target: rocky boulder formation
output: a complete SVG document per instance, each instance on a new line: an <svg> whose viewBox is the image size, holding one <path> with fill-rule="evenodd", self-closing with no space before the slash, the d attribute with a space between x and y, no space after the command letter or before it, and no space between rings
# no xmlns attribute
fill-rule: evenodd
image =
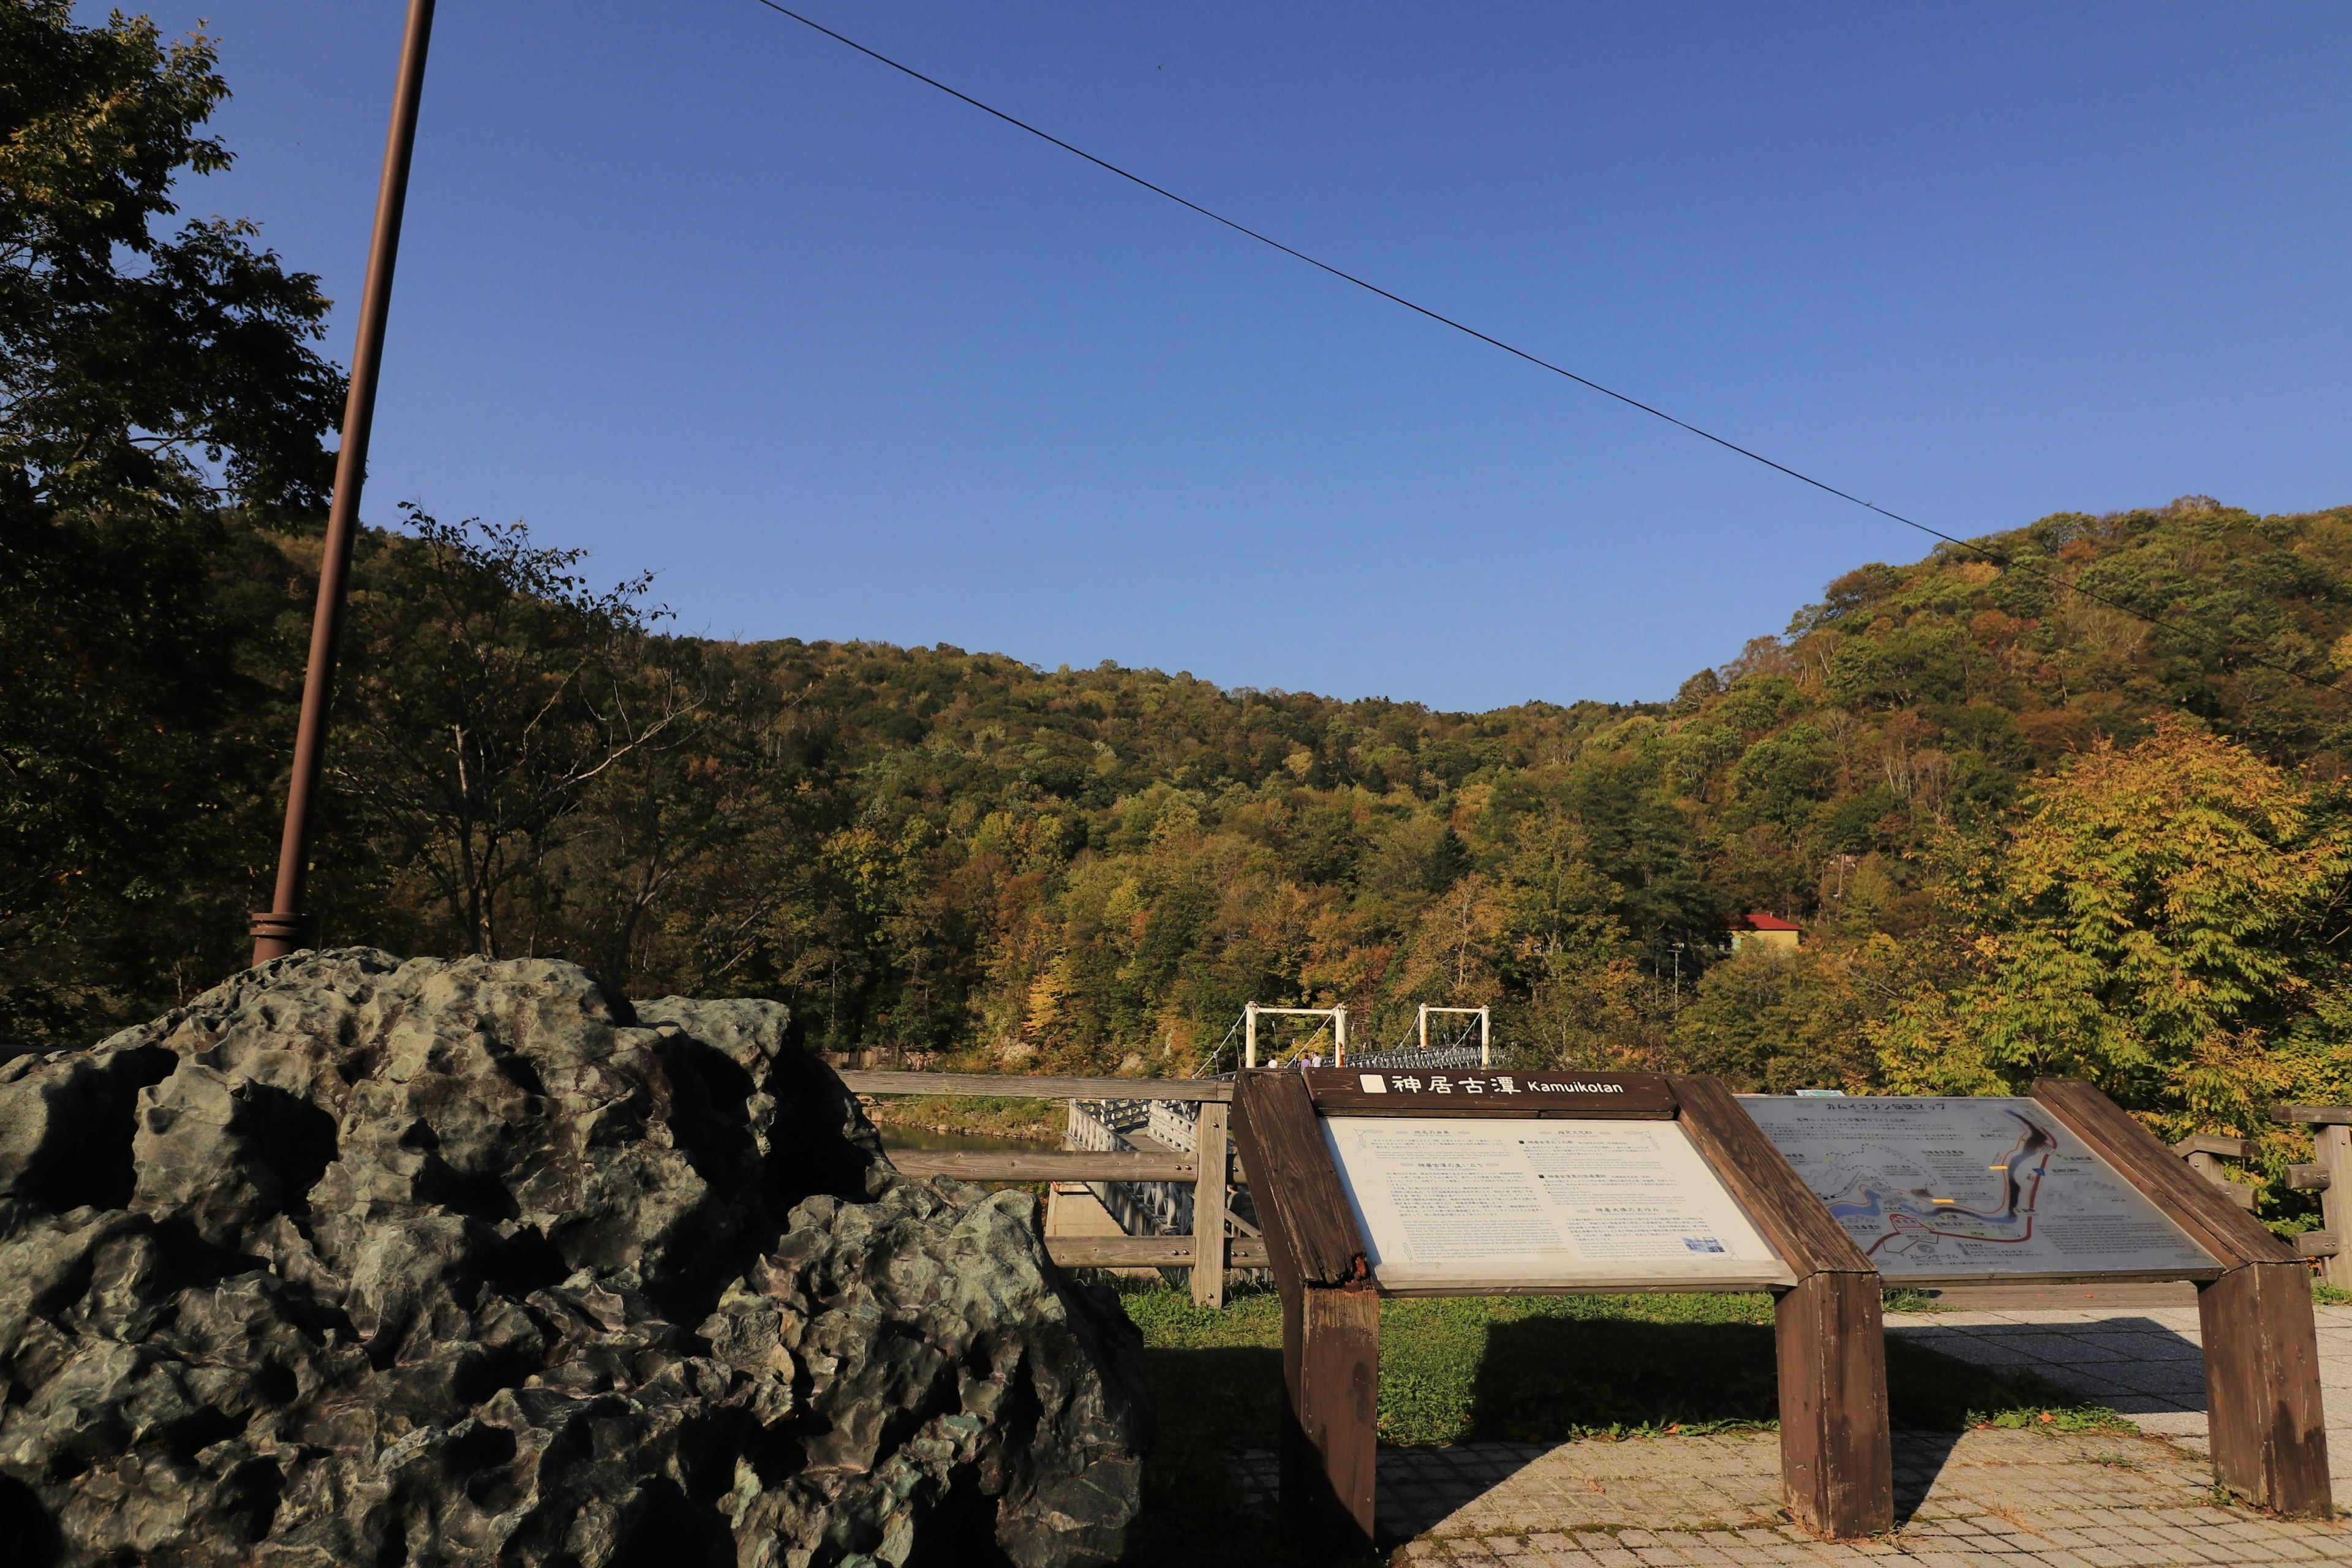
<svg viewBox="0 0 2352 1568"><path fill-rule="evenodd" d="M1149 1419L1138 1337L1109 1294L1076 1290L1045 1260L1029 1196L898 1176L840 1080L782 1039L785 1009L766 1002L618 1002L564 963L409 960L345 949L280 959L90 1049L0 1063L0 1560L16 1568L97 1563L345 1568L451 1563L575 1565L1100 1564L1118 1555L1137 1510Z"/></svg>

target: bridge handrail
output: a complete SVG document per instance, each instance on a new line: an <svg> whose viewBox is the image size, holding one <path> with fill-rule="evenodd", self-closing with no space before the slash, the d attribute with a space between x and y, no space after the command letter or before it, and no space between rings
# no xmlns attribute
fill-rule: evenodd
<svg viewBox="0 0 2352 1568"><path fill-rule="evenodd" d="M860 1093L1110 1100L1167 1100L1229 1103L1234 1090L1231 1079L1173 1079L855 1070L844 1070L838 1075L846 1087Z"/></svg>
<svg viewBox="0 0 2352 1568"><path fill-rule="evenodd" d="M1172 1235L1045 1238L1047 1255L1065 1267L1158 1267L1192 1269L1196 1302L1222 1307L1226 1268L1265 1267L1265 1243L1253 1234L1229 1237L1225 1184L1245 1180L1233 1160L1223 1109L1233 1098L1232 1079L1169 1079L919 1072L852 1069L838 1072L845 1087L860 1094L1068 1100L1070 1152L904 1152L892 1163L908 1175L943 1174L975 1181L1085 1180L1109 1206L1117 1197L1131 1197L1155 1226L1189 1226L1198 1212L1220 1216L1211 1236ZM1211 1147L1183 1155L1139 1152L1121 1130L1163 1120L1180 1105L1195 1113L1213 1106ZM1202 1202L1213 1183L1213 1203Z"/></svg>

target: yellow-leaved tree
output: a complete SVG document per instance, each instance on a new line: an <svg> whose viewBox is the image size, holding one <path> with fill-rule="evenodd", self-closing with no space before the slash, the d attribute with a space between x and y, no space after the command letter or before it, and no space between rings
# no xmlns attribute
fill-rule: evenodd
<svg viewBox="0 0 2352 1568"><path fill-rule="evenodd" d="M2126 750L2103 742L2036 786L1998 834L1950 851L1946 889L1961 940L1965 979L1952 990L1916 993L1872 1030L1887 1085L1898 1092L2020 1093L2038 1075L2085 1077L2169 1137L2195 1131L2265 1135L2270 1103L2352 1092L2352 993L2342 951L2352 838L2336 802L2232 742L2167 718L2147 739Z"/></svg>

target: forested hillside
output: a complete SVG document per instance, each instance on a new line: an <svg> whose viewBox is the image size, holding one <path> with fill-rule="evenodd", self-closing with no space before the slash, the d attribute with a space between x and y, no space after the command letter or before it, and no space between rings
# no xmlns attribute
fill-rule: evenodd
<svg viewBox="0 0 2352 1568"><path fill-rule="evenodd" d="M593 586L579 556L513 529L406 519L362 541L313 895L322 941L577 959L626 994L761 994L790 1002L806 1044L1003 1068L1184 1073L1218 1060L1243 1003L1348 1005L1360 1043L1401 1041L1419 1003L1490 1006L1514 1061L1696 1067L1749 1087L1988 1090L2050 1071L2087 1073L2163 1127L2264 1132L2270 1099L2352 1101L2352 995L2347 970L2352 509L2265 518L2193 497L2158 510L2053 517L1903 566L1864 565L1772 637L1724 627L1727 659L1659 704L1537 703L1477 715L1244 689L1117 666L1045 672L996 653L787 641L737 646L666 635L647 583ZM194 130L225 91L203 40L166 48L143 21L78 28L62 0L0 7L10 49L46 63L0 110L0 1047L79 1044L211 984L244 962L246 912L266 906L313 587L335 374L311 350L327 302L233 223L166 225L176 175L228 160ZM1757 910L1804 926L1798 954L1724 953L1727 924Z"/></svg>
<svg viewBox="0 0 2352 1568"><path fill-rule="evenodd" d="M365 545L320 894L328 940L574 956L631 993L761 994L791 1001L814 1047L895 1047L973 1063L1067 1070L1189 1071L1218 1047L1244 1001L1350 1005L1360 1040L1400 1039L1418 1003L1496 1005L1500 1037L1518 1060L1703 1065L1759 1087L1960 1083L1980 1087L2075 1058L2099 1029L2079 1018L1994 1060L1938 1039L1919 1005L1999 983L1999 943L2039 918L2011 859L2099 791L2125 823L2170 792L2254 836L2250 859L2199 862L2191 877L2245 875L2259 919L2215 917L2260 952L2216 1004L2161 1041L2108 1039L2088 1066L2147 1105L2230 1121L2261 1085L2214 1084L2253 1037L2311 1058L2293 1077L2343 1070L2333 1016L2341 919L2344 699L2327 688L2352 618L2344 591L2352 510L2264 519L2194 499L2158 511L2054 518L1981 542L2007 568L1957 552L1848 574L1791 623L1656 706L1536 704L1479 715L1216 687L1147 670L1038 671L1003 656L870 645L712 643L658 636L635 610L643 587L595 595L525 535L416 521ZM218 522L212 611L243 655L241 719L217 728L216 798L190 802L190 820L234 860L166 895L125 890L121 907L151 943L178 920L173 984L194 988L236 962L238 913L263 890L278 758L309 594L303 536ZM1806 926L1799 959L1720 958L1726 922L1757 909ZM94 975L81 1005L136 1013L165 999L156 972ZM2080 868L2108 831L2094 823L2041 852ZM68 940L37 965L47 986L104 945ZM2170 632L2065 591L2065 582L2165 617ZM2143 931L2179 914L2171 892L2125 922ZM2166 885L2163 868L2136 867L2137 899Z"/></svg>

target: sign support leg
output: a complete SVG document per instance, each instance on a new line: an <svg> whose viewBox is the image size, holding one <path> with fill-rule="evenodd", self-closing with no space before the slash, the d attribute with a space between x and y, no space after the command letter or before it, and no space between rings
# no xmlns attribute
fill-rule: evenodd
<svg viewBox="0 0 2352 1568"><path fill-rule="evenodd" d="M1339 1552L1369 1550L1375 1531L1379 1298L1370 1289L1311 1289L1284 1293L1284 1369L1286 1398L1282 1428L1280 1506L1286 1532L1301 1546Z"/></svg>
<svg viewBox="0 0 2352 1568"><path fill-rule="evenodd" d="M2297 1262L2249 1262L2199 1286L2212 1464L2221 1484L2284 1515L2327 1517L2333 1510L2315 1322L2307 1268Z"/></svg>
<svg viewBox="0 0 2352 1568"><path fill-rule="evenodd" d="M1849 1540L1893 1529L1892 1465L1880 1280L1876 1274L1822 1271L1811 1274L1778 1297L1775 1313L1785 1500L1798 1523L1823 1536Z"/></svg>

